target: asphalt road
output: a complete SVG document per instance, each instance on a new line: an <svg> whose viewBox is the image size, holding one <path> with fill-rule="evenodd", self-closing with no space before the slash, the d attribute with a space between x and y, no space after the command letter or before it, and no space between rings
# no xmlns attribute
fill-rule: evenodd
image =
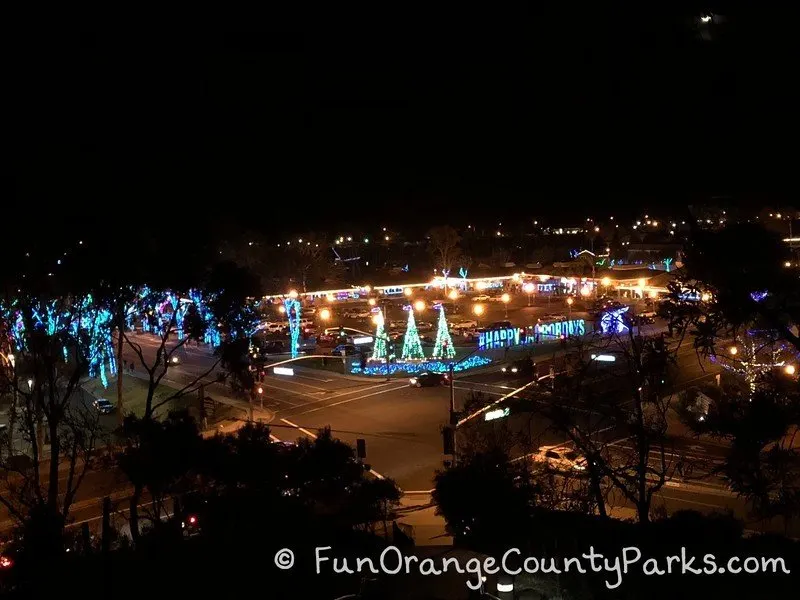
<svg viewBox="0 0 800 600"><path fill-rule="evenodd" d="M275 439L289 441L304 437L313 438L321 427L330 427L335 436L352 444L359 438L366 440L367 462L378 476L392 477L405 492L431 490L435 471L443 466L441 426L448 422L449 392L448 387L416 388L409 386L408 377L365 379L342 376L331 372L299 368L292 377L268 374L262 384L264 411L255 410L255 417L269 421ZM684 481L677 477L658 496L669 510L688 508L702 510L731 509L738 515L746 517L744 502L735 497L717 480L696 482L696 473ZM456 409L461 411L465 398L478 391L492 398L500 398L520 386L524 382L504 377L496 366L488 371L457 377L454 387ZM204 348L186 347L181 353L181 364L171 367L166 379L173 385L179 385L209 369L216 359ZM680 387L690 386L714 376L711 365L699 362L689 343L678 351ZM99 499L89 508L90 499L125 485L112 477L112 484L98 483L81 491L81 499L88 498L75 514L85 519L97 520ZM683 454L689 452L703 456L719 456L724 449L708 441L688 440L677 436ZM539 444L562 444L566 439L550 431L546 422L532 418L530 428ZM154 357L158 342L150 335L135 336L149 361ZM537 361L543 361L543 355L561 351L556 343L536 348ZM220 385L211 395L224 395L227 391ZM242 418L246 413L247 402L236 401L243 407ZM537 312L548 309L536 306Z"/></svg>

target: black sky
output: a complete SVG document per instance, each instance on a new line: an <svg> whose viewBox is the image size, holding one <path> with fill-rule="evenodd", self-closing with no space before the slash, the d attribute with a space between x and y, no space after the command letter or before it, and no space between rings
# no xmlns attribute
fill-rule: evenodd
<svg viewBox="0 0 800 600"><path fill-rule="evenodd" d="M102 228L106 219L120 219L130 227L181 227L231 217L269 232L343 223L399 222L464 220L468 205L490 219L535 214L559 216L677 202L724 194L757 202L769 196L793 194L797 124L792 20L775 18L775 13L728 13L705 28L697 22L700 13L586 12L581 6L556 14L530 8L512 12L326 15L310 21L268 22L262 31L206 32L172 30L157 32L19 32L5 41L5 87L11 98L3 192L13 213L33 218L44 227L90 222Z"/></svg>

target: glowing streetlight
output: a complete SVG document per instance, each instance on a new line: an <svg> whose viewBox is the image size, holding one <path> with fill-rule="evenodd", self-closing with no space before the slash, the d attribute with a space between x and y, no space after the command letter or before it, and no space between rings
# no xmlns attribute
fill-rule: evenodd
<svg viewBox="0 0 800 600"><path fill-rule="evenodd" d="M298 292L295 290L291 290L289 293L289 297L293 299L296 299L298 296Z"/></svg>
<svg viewBox="0 0 800 600"><path fill-rule="evenodd" d="M733 346L729 348L729 353L734 356L738 353L738 348L735 346Z"/></svg>
<svg viewBox="0 0 800 600"><path fill-rule="evenodd" d="M459 297L458 291L454 289L452 289L448 294L449 299L454 301L458 299Z"/></svg>
<svg viewBox="0 0 800 600"><path fill-rule="evenodd" d="M324 321L328 321L331 317L331 310L327 308L323 308L320 312L320 318Z"/></svg>
<svg viewBox="0 0 800 600"><path fill-rule="evenodd" d="M793 365L789 364L784 367L784 371L787 375L792 376L796 373L796 367Z"/></svg>
<svg viewBox="0 0 800 600"><path fill-rule="evenodd" d="M411 288L410 287L406 287L404 290L404 295L407 296L411 296L413 292Z"/></svg>
<svg viewBox="0 0 800 600"><path fill-rule="evenodd" d="M33 383L34 383L33 379L30 379L30 377L27 381L28 387L29 385L29 390L32 390Z"/></svg>
<svg viewBox="0 0 800 600"><path fill-rule="evenodd" d="M426 303L422 300L417 300L414 304L414 309L418 312L420 312L424 311L426 307Z"/></svg>
<svg viewBox="0 0 800 600"><path fill-rule="evenodd" d="M480 323L480 318L485 312L485 307L481 304L475 304L477 305L473 305L472 310L473 313L476 317L479 323Z"/></svg>
<svg viewBox="0 0 800 600"><path fill-rule="evenodd" d="M371 306L375 306L376 305L376 301L375 298L369 298L368 300L368 304Z"/></svg>
<svg viewBox="0 0 800 600"><path fill-rule="evenodd" d="M286 309L284 305L280 305L278 308L278 310L281 314L285 314L286 313Z"/></svg>
<svg viewBox="0 0 800 600"><path fill-rule="evenodd" d="M533 283L529 282L523 285L523 290L528 296L528 306L531 306L531 295L535 290L535 286Z"/></svg>
<svg viewBox="0 0 800 600"><path fill-rule="evenodd" d="M573 306L572 305L574 301L572 297L568 297L566 301L566 302L569 306Z"/></svg>
<svg viewBox="0 0 800 600"><path fill-rule="evenodd" d="M638 287L643 288L646 286L646 280L645 278L641 278L639 279L638 280Z"/></svg>
<svg viewBox="0 0 800 600"><path fill-rule="evenodd" d="M701 296L701 301L706 302L708 302L711 298L711 294L707 293L703 293Z"/></svg>
<svg viewBox="0 0 800 600"><path fill-rule="evenodd" d="M603 277L601 281L602 285L606 287L608 287L611 283L611 281L609 277Z"/></svg>
<svg viewBox="0 0 800 600"><path fill-rule="evenodd" d="M480 281L476 283L476 286L475 286L478 291L482 291L486 289L486 283L482 281Z"/></svg>
<svg viewBox="0 0 800 600"><path fill-rule="evenodd" d="M334 302L336 298L335 297L333 294L327 294L326 296L326 300L329 302Z"/></svg>
<svg viewBox="0 0 800 600"><path fill-rule="evenodd" d="M507 320L508 316L508 303L510 302L511 298L509 294L505 293L501 295L501 300L504 304L505 312L505 317Z"/></svg>

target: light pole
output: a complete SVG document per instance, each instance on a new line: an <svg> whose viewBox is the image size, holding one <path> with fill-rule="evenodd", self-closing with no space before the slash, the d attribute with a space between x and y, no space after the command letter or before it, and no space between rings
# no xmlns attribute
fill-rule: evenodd
<svg viewBox="0 0 800 600"><path fill-rule="evenodd" d="M531 305L531 296L535 289L535 287L533 283L529 282L523 286L523 290L527 293L528 297L528 307L532 306Z"/></svg>
<svg viewBox="0 0 800 600"><path fill-rule="evenodd" d="M475 304L472 309L473 313L476 317L476 320L478 324L479 327L480 325L480 319L481 315L483 315L485 311L485 307L481 304Z"/></svg>
<svg viewBox="0 0 800 600"><path fill-rule="evenodd" d="M501 299L504 304L505 314L505 319L509 318L508 317L508 304L510 301L510 296L508 293L504 293L503 295L502 293Z"/></svg>
<svg viewBox="0 0 800 600"><path fill-rule="evenodd" d="M571 320L571 311L572 305L574 301L572 297L568 297L566 301L566 302L568 306L568 320Z"/></svg>

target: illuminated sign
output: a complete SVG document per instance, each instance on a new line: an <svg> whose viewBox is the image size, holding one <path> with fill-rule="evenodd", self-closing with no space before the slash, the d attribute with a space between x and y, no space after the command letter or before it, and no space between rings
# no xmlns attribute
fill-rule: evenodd
<svg viewBox="0 0 800 600"><path fill-rule="evenodd" d="M479 331L478 344L479 349L488 349L525 344L529 344L539 341L558 339L574 336L581 336L586 334L585 320L573 320L538 324L531 328L503 328Z"/></svg>
<svg viewBox="0 0 800 600"><path fill-rule="evenodd" d="M404 288L402 287L389 287L384 289L384 294L389 295L400 295L404 293Z"/></svg>
<svg viewBox="0 0 800 600"><path fill-rule="evenodd" d="M510 410L507 406L506 408L493 410L486 413L484 417L485 421L490 421L506 417L510 415Z"/></svg>
<svg viewBox="0 0 800 600"><path fill-rule="evenodd" d="M273 373L277 375L286 375L293 376L294 372L293 368L279 367L274 367L273 369Z"/></svg>
<svg viewBox="0 0 800 600"><path fill-rule="evenodd" d="M502 328L479 332L479 338L478 345L480 349L519 345L521 330L517 328Z"/></svg>
<svg viewBox="0 0 800 600"><path fill-rule="evenodd" d="M582 319L577 320L561 321L537 324L534 328L534 333L536 337L547 339L559 339L563 337L580 336L585 335L586 331L585 321Z"/></svg>
<svg viewBox="0 0 800 600"><path fill-rule="evenodd" d="M352 343L355 345L368 344L373 342L373 337L369 336L365 336L363 337L357 337L353 338Z"/></svg>

